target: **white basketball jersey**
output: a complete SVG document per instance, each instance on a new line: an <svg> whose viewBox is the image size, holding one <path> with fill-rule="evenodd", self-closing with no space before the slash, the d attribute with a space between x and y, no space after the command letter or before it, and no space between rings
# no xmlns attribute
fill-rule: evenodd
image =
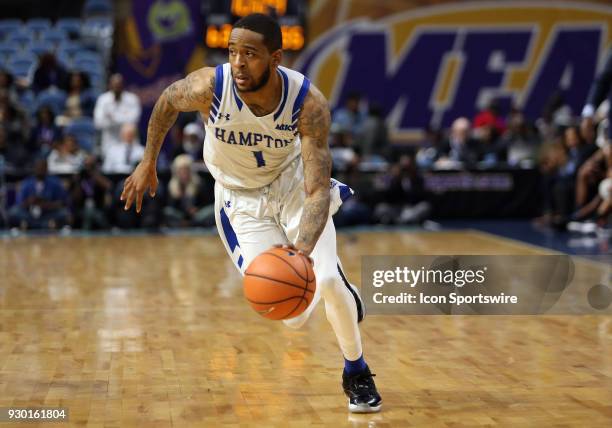
<svg viewBox="0 0 612 428"><path fill-rule="evenodd" d="M281 66L277 68L283 85L281 99L277 109L268 115L260 117L255 116L241 98L233 82L229 63L216 66L215 88L209 116L206 122L206 135L204 147L204 160L213 177L227 189L251 189L266 186L276 179L280 174L301 152L301 147L297 129L297 120L311 82L299 72Z"/></svg>

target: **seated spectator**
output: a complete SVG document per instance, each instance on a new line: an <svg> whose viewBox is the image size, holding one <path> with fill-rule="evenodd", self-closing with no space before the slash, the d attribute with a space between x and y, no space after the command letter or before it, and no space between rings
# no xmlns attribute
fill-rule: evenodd
<svg viewBox="0 0 612 428"><path fill-rule="evenodd" d="M612 175L612 141L609 137L609 129L602 129L597 139L596 138L598 150L582 164L578 170L576 182L576 206L577 210L573 215L573 220L584 221L597 221L601 223L607 223L607 219L603 219L607 215L609 202L604 198L607 197ZM600 124L600 128L604 128L608 119L604 119Z"/></svg>
<svg viewBox="0 0 612 428"><path fill-rule="evenodd" d="M75 225L85 230L96 229L96 228L105 229L109 227L109 222L107 214L111 201L112 182L100 173L95 156L91 155L85 159L83 168L79 174L73 176L70 185L70 192L75 219Z"/></svg>
<svg viewBox="0 0 612 428"><path fill-rule="evenodd" d="M507 155L506 151L499 138L498 132L496 127L492 125L483 125L476 129L475 128L475 133L478 137L479 154L478 159L480 161L479 165L488 167L496 165L499 162L505 162Z"/></svg>
<svg viewBox="0 0 612 428"><path fill-rule="evenodd" d="M68 209L68 196L60 181L57 177L47 175L47 161L43 159L37 159L34 166L34 175L24 180L21 184L16 203L9 211L9 222L12 227L19 227L23 230L31 228L45 228L54 229L70 224L70 213Z"/></svg>
<svg viewBox="0 0 612 428"><path fill-rule="evenodd" d="M434 163L444 144L444 134L441 130L428 126L424 132L424 139L419 144L419 148L416 154L416 160L418 168L430 168Z"/></svg>
<svg viewBox="0 0 612 428"><path fill-rule="evenodd" d="M377 198L377 192L373 190L370 176L361 172L359 168L360 162L359 156L355 156L353 160L346 165L345 172L340 176L340 180L354 190L354 194L344 201L338 212L334 216L334 223L337 228L357 225L370 224L372 219L372 215L370 206L373 206Z"/></svg>
<svg viewBox="0 0 612 428"><path fill-rule="evenodd" d="M383 194L382 201L375 207L374 218L379 222L385 224L408 224L421 223L427 219L431 212L432 208L431 204L426 200L426 196L423 178L416 168L416 163L414 156L402 155L397 163L393 164L389 172L377 179L376 187L379 192Z"/></svg>
<svg viewBox="0 0 612 428"><path fill-rule="evenodd" d="M37 112L37 118L36 125L32 131L30 141L31 150L41 156L48 156L52 149L53 145L61 139L61 131L55 124L55 118L53 112L49 106L42 106Z"/></svg>
<svg viewBox="0 0 612 428"><path fill-rule="evenodd" d="M478 142L469 135L471 133L469 120L463 117L455 120L452 125L449 138L438 151L434 167L440 169L469 167L475 164L479 158L480 150Z"/></svg>
<svg viewBox="0 0 612 428"><path fill-rule="evenodd" d="M506 127L505 122L499 111L499 104L497 100L492 100L485 109L481 111L475 116L472 124L476 138L479 139L478 130L483 127L492 127L494 135L502 135L505 131Z"/></svg>
<svg viewBox="0 0 612 428"><path fill-rule="evenodd" d="M560 142L555 142L546 146L541 159L541 165L543 185L544 216L539 219L540 222L557 227L564 227L574 209L576 174L580 167L594 152L597 148L592 144L586 144L582 139L578 126L567 127Z"/></svg>
<svg viewBox="0 0 612 428"><path fill-rule="evenodd" d="M360 108L361 96L357 93L349 93L345 100L344 106L336 110L333 114L331 128L332 132L337 132L341 133L348 132L354 137L358 135L361 131L361 127L365 121L366 115Z"/></svg>
<svg viewBox="0 0 612 428"><path fill-rule="evenodd" d="M72 72L69 77L69 82L65 107L63 114L58 117L58 125L63 126L69 125L73 119L85 116L92 116L95 102L95 98L89 89L90 85L88 77L83 72Z"/></svg>
<svg viewBox="0 0 612 428"><path fill-rule="evenodd" d="M564 128L572 125L572 120L573 122L571 107L567 105L560 92L556 92L551 95L544 108L542 113L542 117L538 118L535 123L539 133L543 141L551 141L559 135L562 134Z"/></svg>
<svg viewBox="0 0 612 428"><path fill-rule="evenodd" d="M586 143L582 137L578 126L570 126L564 130L564 142L568 156L567 162L561 172L563 175L575 177L578 169L597 149L596 145Z"/></svg>
<svg viewBox="0 0 612 428"><path fill-rule="evenodd" d="M47 159L49 172L52 174L75 174L80 171L85 159L85 154L80 148L74 135L67 134L64 137L50 153Z"/></svg>
<svg viewBox="0 0 612 428"><path fill-rule="evenodd" d="M139 98L134 94L124 90L123 77L119 74L115 74L110 77L109 84L109 90L98 97L94 111L94 121L96 128L100 130L102 134L101 139L101 151L104 157L108 149L115 144L121 141L121 127L126 124L137 125L141 114L141 106Z"/></svg>
<svg viewBox="0 0 612 428"><path fill-rule="evenodd" d="M26 113L10 100L8 94L0 95L0 126L4 127L8 137L12 141L18 140L20 144L25 144L29 139L29 134L30 128L29 123L29 119Z"/></svg>
<svg viewBox="0 0 612 428"><path fill-rule="evenodd" d="M4 162L9 170L17 171L21 171L25 166L28 161L29 155L24 145L19 142L14 140L9 140L7 133L4 127L0 125L0 157L2 157Z"/></svg>
<svg viewBox="0 0 612 428"><path fill-rule="evenodd" d="M529 166L534 165L537 159L539 146L538 138L528 125L522 112L515 111L511 113L508 123L508 127L506 132L503 136L500 144L507 152L507 163L511 165L520 165Z"/></svg>
<svg viewBox="0 0 612 428"><path fill-rule="evenodd" d="M52 53L46 53L40 56L39 64L34 74L34 75L31 87L37 93L53 86L59 89L65 90L67 87L67 83L68 75L64 68L58 63L54 54Z"/></svg>
<svg viewBox="0 0 612 428"><path fill-rule="evenodd" d="M126 124L121 127L120 140L108 147L104 159L102 170L105 174L130 174L138 163L142 159L144 152L144 148L140 143L137 137L137 133L136 126L132 124Z"/></svg>
<svg viewBox="0 0 612 428"><path fill-rule="evenodd" d="M19 105L19 99L18 94L14 85L14 76L4 69L0 69L0 97L7 97L13 105Z"/></svg>
<svg viewBox="0 0 612 428"><path fill-rule="evenodd" d="M388 148L389 142L388 131L383 114L382 109L376 105L371 105L367 116L362 124L359 132L355 140L355 149L362 158L368 158L373 156L384 157L389 157Z"/></svg>
<svg viewBox="0 0 612 428"><path fill-rule="evenodd" d="M166 222L169 226L175 227L212 226L215 224L214 212L214 205L209 192L204 187L202 181L195 171L192 170L193 160L188 154L182 154L175 158L172 165L172 177L169 182L168 187L168 201L164 210L164 214Z"/></svg>
<svg viewBox="0 0 612 428"><path fill-rule="evenodd" d="M359 155L354 151L352 133L347 131L340 132L339 131L330 133L330 152L332 159L333 167L335 171L343 171L352 163L359 159Z"/></svg>
<svg viewBox="0 0 612 428"><path fill-rule="evenodd" d="M193 122L187 124L184 128L182 134L181 144L175 147L172 154L172 159L173 159L182 154L188 154L196 162L202 161L203 157L204 131L203 127L197 122Z"/></svg>

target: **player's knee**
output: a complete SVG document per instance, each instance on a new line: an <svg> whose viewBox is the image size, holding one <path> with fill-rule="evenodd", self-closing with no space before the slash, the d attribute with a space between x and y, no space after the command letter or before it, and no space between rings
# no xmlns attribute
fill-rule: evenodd
<svg viewBox="0 0 612 428"><path fill-rule="evenodd" d="M329 275L317 280L317 286L321 287L321 294L323 298L327 301L335 302L343 298L343 293L345 293L345 286L341 279L336 275Z"/></svg>

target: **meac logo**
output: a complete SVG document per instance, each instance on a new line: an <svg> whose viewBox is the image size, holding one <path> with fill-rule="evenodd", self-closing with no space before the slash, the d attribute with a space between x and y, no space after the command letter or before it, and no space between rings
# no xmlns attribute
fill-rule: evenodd
<svg viewBox="0 0 612 428"><path fill-rule="evenodd" d="M349 92L359 91L372 102L382 106L394 137L415 138L427 126L448 126L458 116L471 117L494 97L506 111L512 104L520 108L532 119L538 118L553 95L558 94L578 115L587 96L590 85L612 42L612 9L602 4L579 2L534 2L478 2L424 8L389 16L377 21L359 19L335 28L312 42L298 59L294 67L310 77L329 99L332 106L338 106Z"/></svg>

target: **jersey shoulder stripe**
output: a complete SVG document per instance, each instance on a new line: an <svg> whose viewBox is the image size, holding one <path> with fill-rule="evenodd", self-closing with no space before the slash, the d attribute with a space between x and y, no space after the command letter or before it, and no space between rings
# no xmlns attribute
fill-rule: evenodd
<svg viewBox="0 0 612 428"><path fill-rule="evenodd" d="M310 84L310 80L304 76L303 80L302 85L294 102L292 113L292 125L295 126L299 116L301 110L305 100L305 98L309 90ZM297 135L298 133L297 128L293 135Z"/></svg>
<svg viewBox="0 0 612 428"><path fill-rule="evenodd" d="M215 122L221 102L222 94L223 94L224 76L223 65L217 65L215 71L215 83L213 100L212 100L209 119L213 123Z"/></svg>
<svg viewBox="0 0 612 428"><path fill-rule="evenodd" d="M277 121L284 109L287 98L289 86L289 82L287 74L281 69L279 67L278 70L282 78L283 82L283 91L282 100L279 107L277 111L274 115L274 121Z"/></svg>

